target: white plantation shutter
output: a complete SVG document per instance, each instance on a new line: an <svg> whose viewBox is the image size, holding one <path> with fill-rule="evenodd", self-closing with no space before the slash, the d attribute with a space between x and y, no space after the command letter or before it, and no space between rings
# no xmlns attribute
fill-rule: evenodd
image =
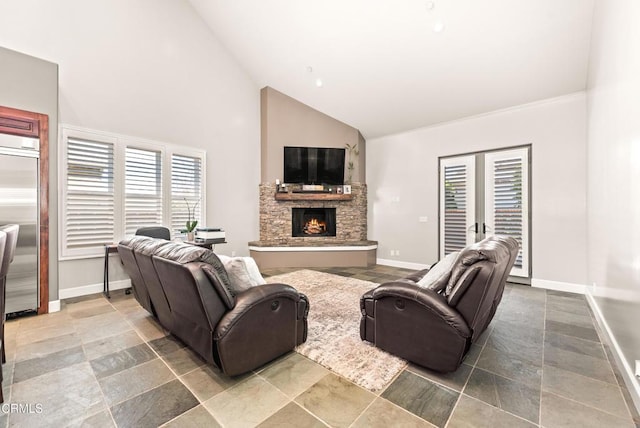
<svg viewBox="0 0 640 428"><path fill-rule="evenodd" d="M497 235L510 236L519 241L521 248L510 275L527 277L529 269L528 262L528 232L529 228L528 219L528 204L529 200L528 191L528 149L519 149L486 153L485 158L485 222L487 226L487 235Z"/></svg>
<svg viewBox="0 0 640 428"><path fill-rule="evenodd" d="M66 149L66 188L64 228L63 235L68 253L85 253L89 250L103 251L103 245L114 241L114 145L110 143L70 137L67 141Z"/></svg>
<svg viewBox="0 0 640 428"><path fill-rule="evenodd" d="M192 212L192 220L198 220L200 225L201 220L202 206L202 182L203 178L202 161L201 157L196 157L173 154L171 157L171 226L173 230L181 230L185 229L188 218L187 200Z"/></svg>
<svg viewBox="0 0 640 428"><path fill-rule="evenodd" d="M192 207L199 201L193 217L199 221L206 216L205 203L206 152L182 146L176 146L65 125L61 125L62 135L59 153L59 181L61 187L59 255L62 260L82 258L103 257L105 250L104 245L116 243L127 236L132 236L139 227L163 225L179 230L184 229L187 218L187 207L183 198L187 198Z"/></svg>
<svg viewBox="0 0 640 428"><path fill-rule="evenodd" d="M440 259L450 253L461 249L475 242L475 156L463 156L454 158L440 159Z"/></svg>
<svg viewBox="0 0 640 428"><path fill-rule="evenodd" d="M131 147L126 147L125 160L125 235L133 235L137 229L142 227L162 225L163 218L162 213L162 152L158 150L148 150Z"/></svg>

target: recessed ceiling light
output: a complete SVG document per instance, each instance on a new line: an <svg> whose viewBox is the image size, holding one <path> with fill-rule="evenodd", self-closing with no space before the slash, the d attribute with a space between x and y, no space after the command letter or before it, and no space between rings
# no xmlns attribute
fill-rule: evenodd
<svg viewBox="0 0 640 428"><path fill-rule="evenodd" d="M315 83L318 88L319 86L319 88L323 86L323 81L319 78L317 79L316 79Z"/></svg>
<svg viewBox="0 0 640 428"><path fill-rule="evenodd" d="M443 22L439 21L437 21L433 26L433 31L437 33L441 32L443 31L445 27Z"/></svg>

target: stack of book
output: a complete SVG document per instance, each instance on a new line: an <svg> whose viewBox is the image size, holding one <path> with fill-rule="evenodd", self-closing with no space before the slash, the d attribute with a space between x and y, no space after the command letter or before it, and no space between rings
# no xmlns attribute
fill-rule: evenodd
<svg viewBox="0 0 640 428"><path fill-rule="evenodd" d="M224 230L220 228L196 228L196 234L195 239L197 242L210 243L214 244L217 243L222 243L226 242L226 236Z"/></svg>

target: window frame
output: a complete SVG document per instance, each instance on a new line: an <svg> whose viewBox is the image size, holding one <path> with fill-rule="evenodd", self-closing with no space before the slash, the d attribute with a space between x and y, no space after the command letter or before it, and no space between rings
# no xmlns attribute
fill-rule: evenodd
<svg viewBox="0 0 640 428"><path fill-rule="evenodd" d="M68 174L67 143L69 138L75 138L104 143L114 144L114 177L113 181L114 191L114 227L113 244L125 238L125 203L126 147L161 152L162 196L162 225L169 228L173 237L175 232L171 226L171 185L172 181L171 172L171 159L174 154L184 156L199 158L201 162L201 190L202 194L200 225L206 220L206 180L206 151L192 147L187 147L113 133L94 130L62 123L61 128L59 146L58 194L61 207L58 220L59 232L59 261L104 257L104 248L100 246L81 249L68 249L66 237L67 199L68 193L67 184Z"/></svg>

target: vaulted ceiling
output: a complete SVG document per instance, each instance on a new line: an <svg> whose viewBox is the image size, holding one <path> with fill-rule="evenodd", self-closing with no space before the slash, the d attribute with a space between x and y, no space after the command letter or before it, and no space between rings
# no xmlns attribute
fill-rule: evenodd
<svg viewBox="0 0 640 428"><path fill-rule="evenodd" d="M261 87L270 86L320 111L359 129L366 138L386 135L583 90L586 85L593 5L593 0L328 0L189 0L218 38Z"/></svg>

